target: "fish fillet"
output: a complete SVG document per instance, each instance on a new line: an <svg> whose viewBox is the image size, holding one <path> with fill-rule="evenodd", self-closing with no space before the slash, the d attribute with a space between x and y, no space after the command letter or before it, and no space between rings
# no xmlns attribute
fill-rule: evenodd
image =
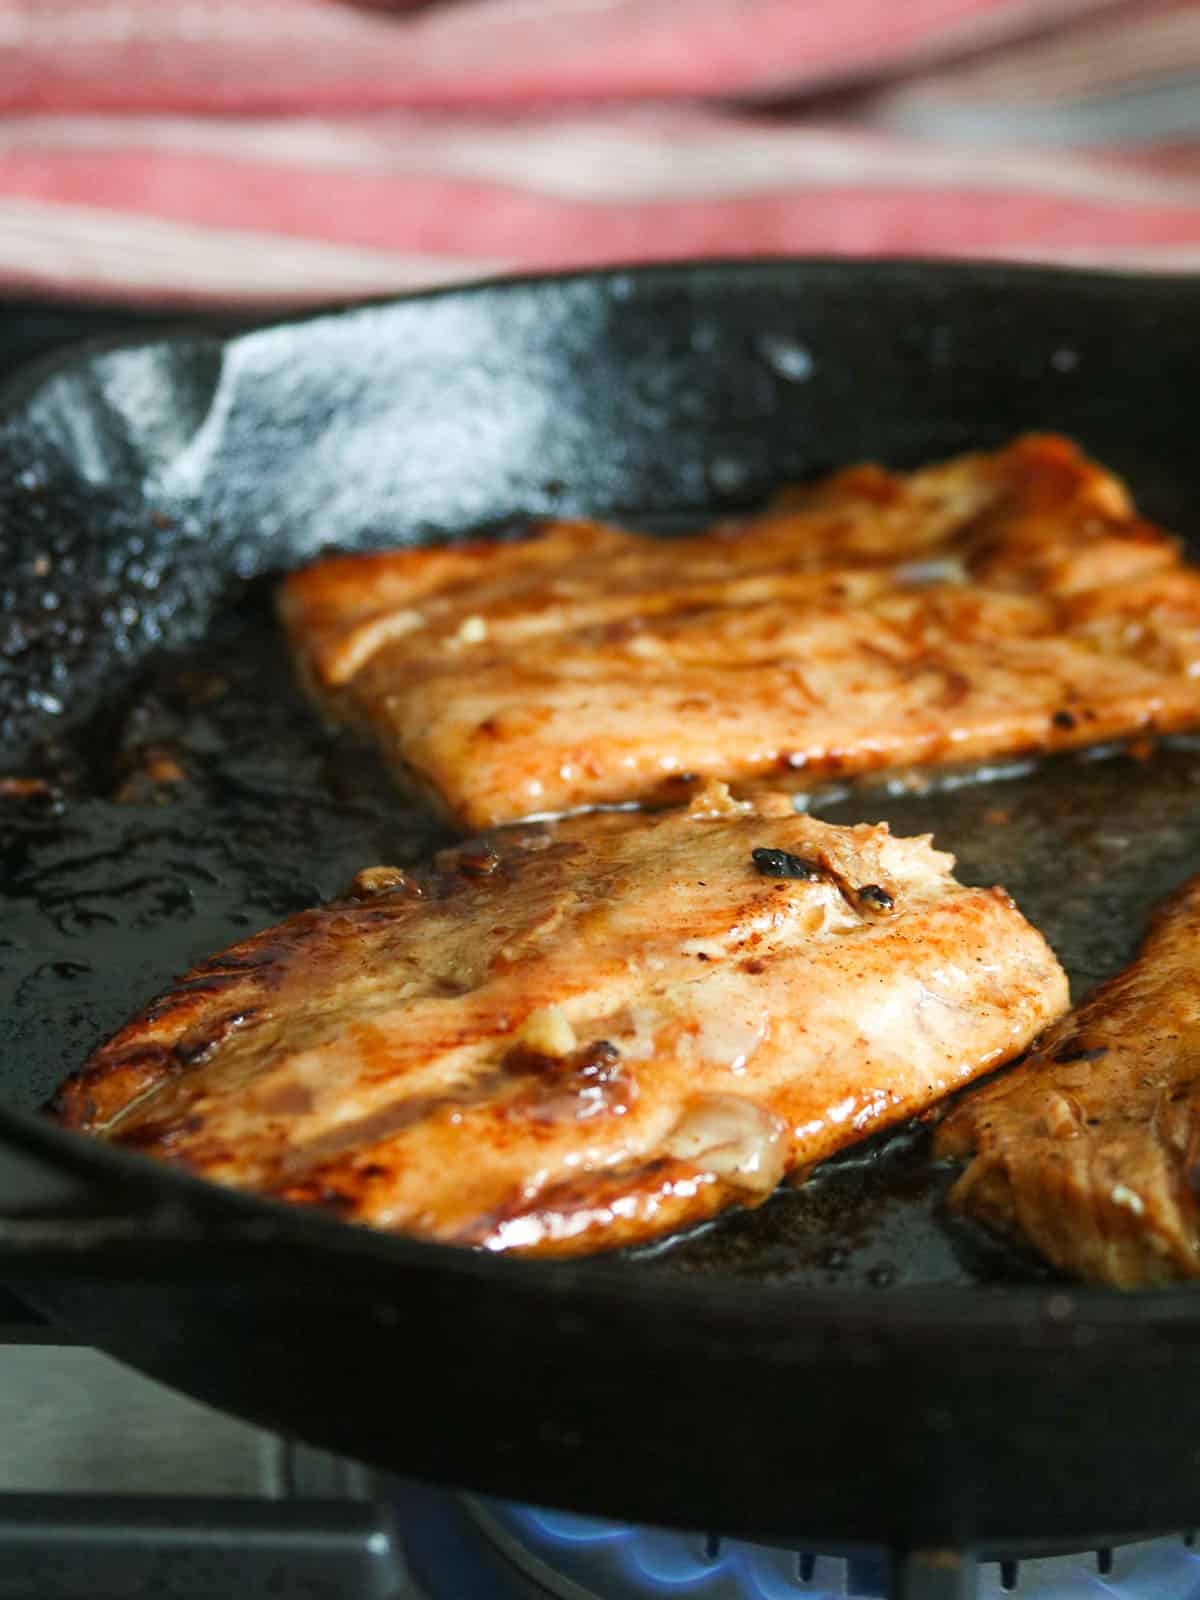
<svg viewBox="0 0 1200 1600"><path fill-rule="evenodd" d="M746 779L799 770L815 778L891 766L1055 749L1200 723L1200 573L1183 564L1175 541L1137 518L1123 486L1061 438L1032 436L992 455L970 455L903 476L865 465L808 490L788 492L766 514L680 540L662 540L592 523L551 523L527 539L326 559L284 581L279 605L302 679L329 716L365 729L404 777L468 830L615 802L678 800L691 778Z"/></svg>
<svg viewBox="0 0 1200 1600"><path fill-rule="evenodd" d="M626 1245L765 1197L778 1182L928 1104L1021 1051L1067 1003L1066 980L1051 951L1002 890L961 887L927 838L892 838L885 825L842 828L797 814L781 795L748 805L713 784L686 809L651 818L624 813L505 831L443 853L424 874L379 867L360 875L350 899L298 915L203 964L108 1042L59 1092L54 1109L60 1120L246 1190L327 1207L346 1218L415 1236L502 1251L568 1254Z"/></svg>
<svg viewBox="0 0 1200 1600"><path fill-rule="evenodd" d="M950 1206L1005 1235L1022 1240L1062 1271L1092 1281L1130 1289L1200 1276L1200 880L1196 877L1166 903L1155 918L1137 959L1053 1028L1035 1053L1017 1069L969 1094L939 1128L938 1154L972 1159L950 1195Z"/></svg>

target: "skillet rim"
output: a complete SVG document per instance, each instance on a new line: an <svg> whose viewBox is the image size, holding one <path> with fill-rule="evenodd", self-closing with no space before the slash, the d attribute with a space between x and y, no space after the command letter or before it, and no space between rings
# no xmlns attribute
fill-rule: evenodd
<svg viewBox="0 0 1200 1600"><path fill-rule="evenodd" d="M1005 279L1035 287L1074 283L1115 290L1159 289L1194 296L1200 311L1200 271L1163 271L989 258L946 258L915 255L857 256L768 254L704 256L673 261L641 262L634 258L594 268L490 275L451 284L294 308L265 316L239 315L235 309L161 314L154 329L86 337L24 363L0 380L0 430L17 420L17 413L43 382L91 357L117 350L132 350L206 337L225 345L284 328L294 328L386 309L565 285L600 285L621 279L669 283L733 275L767 279L776 273L801 272L818 276L860 274L882 280L910 277L1003 283Z"/></svg>

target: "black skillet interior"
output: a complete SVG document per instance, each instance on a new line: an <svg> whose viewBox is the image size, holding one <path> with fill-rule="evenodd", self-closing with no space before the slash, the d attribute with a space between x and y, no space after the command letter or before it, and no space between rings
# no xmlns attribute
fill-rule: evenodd
<svg viewBox="0 0 1200 1600"><path fill-rule="evenodd" d="M517 526L528 514L621 514L661 531L759 500L776 483L870 456L901 467L1043 427L1066 431L1131 482L1144 513L1200 540L1192 397L1200 371L1200 284L1001 268L804 262L642 270L472 288L222 338L199 331L83 353L22 375L8 387L0 488L0 729L10 774L46 778L48 790L0 802L0 1089L5 1107L30 1111L95 1042L196 957L337 890L364 863L414 860L439 838L435 824L397 799L372 755L322 734L295 694L269 612L270 575L328 548L364 548ZM992 1334L1061 1295L1040 1271L944 1224L936 1203L944 1185L918 1131L908 1130L832 1166L813 1184L652 1252L565 1270L473 1261L474 1283L622 1297L653 1315L690 1282L708 1301L774 1293L805 1309L819 1347L845 1317L902 1325L940 1287L933 1324L985 1320L1006 1296ZM1069 758L912 792L895 784L816 801L831 820L887 817L898 832L932 831L970 881L1004 881L1061 954L1078 992L1127 958L1149 903L1200 864L1200 752L1183 741L1146 757ZM455 1272L438 1253L372 1237L354 1246L380 1269ZM109 1315L102 1336L132 1358L197 1387L182 1369L133 1345ZM192 1185L150 1180L177 1197L179 1238L201 1239ZM97 1332L92 1302L61 1282L42 1297ZM1096 1313L1125 1340L1146 1323L1146 1302ZM1186 1300L1158 1301L1172 1326L1200 1324ZM136 1166L103 1155L96 1193ZM455 1470L416 1447L394 1463ZM70 1163L87 1168L93 1147L70 1140ZM379 1457L389 1449L358 1436L342 1444ZM347 1230L319 1225L311 1250ZM263 1409L243 1384L230 1404ZM252 1207L261 1239L278 1226ZM575 1479L575 1503L597 1504ZM157 780L175 762L183 782Z"/></svg>

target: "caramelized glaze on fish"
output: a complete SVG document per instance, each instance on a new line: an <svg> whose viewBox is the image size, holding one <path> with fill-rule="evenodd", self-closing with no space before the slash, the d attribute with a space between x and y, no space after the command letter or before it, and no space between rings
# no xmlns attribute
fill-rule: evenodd
<svg viewBox="0 0 1200 1600"><path fill-rule="evenodd" d="M548 524L526 539L327 559L288 578L280 608L304 682L331 716L368 730L401 773L468 829L614 802L676 799L683 776L749 779L797 769L814 778L884 767L1057 749L1200 722L1200 574L1182 564L1175 541L1137 518L1123 485L1060 438L1033 436L991 455L971 455L905 475L857 466L807 490L786 492L766 514L687 538L664 541L589 522Z"/></svg>
<svg viewBox="0 0 1200 1600"><path fill-rule="evenodd" d="M625 814L508 831L445 852L427 874L371 868L345 901L303 913L203 964L102 1047L60 1091L54 1108L63 1121L242 1189L331 1208L347 1218L415 1236L497 1250L568 1254L626 1245L765 1197L779 1180L900 1119L1019 1053L1066 1004L1066 979L1046 944L1001 889L962 888L929 840L892 838L885 826L840 828L797 814L783 796L745 805L714 784L686 809L655 818Z"/></svg>

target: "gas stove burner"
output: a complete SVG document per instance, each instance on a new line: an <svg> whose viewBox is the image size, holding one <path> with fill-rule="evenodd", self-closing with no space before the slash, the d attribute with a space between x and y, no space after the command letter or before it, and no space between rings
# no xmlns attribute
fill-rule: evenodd
<svg viewBox="0 0 1200 1600"><path fill-rule="evenodd" d="M877 1550L826 1554L636 1526L481 1499L385 1475L266 1433L166 1390L94 1350L38 1340L36 1325L0 1322L0 1594L51 1600L154 1593L170 1600L232 1600L271 1594L318 1600L882 1600L1200 1600L1200 1559L1179 1540L1164 1539L1051 1559L1032 1548L1003 1563L967 1552L904 1562Z"/></svg>
<svg viewBox="0 0 1200 1600"><path fill-rule="evenodd" d="M736 1540L643 1527L471 1498L464 1502L476 1525L516 1569L528 1600L722 1600L1010 1600L1200 1600L1200 1557L1183 1538L1161 1539L1074 1554L983 1560L967 1553L938 1552L928 1557L898 1558L881 1553L828 1556Z"/></svg>

